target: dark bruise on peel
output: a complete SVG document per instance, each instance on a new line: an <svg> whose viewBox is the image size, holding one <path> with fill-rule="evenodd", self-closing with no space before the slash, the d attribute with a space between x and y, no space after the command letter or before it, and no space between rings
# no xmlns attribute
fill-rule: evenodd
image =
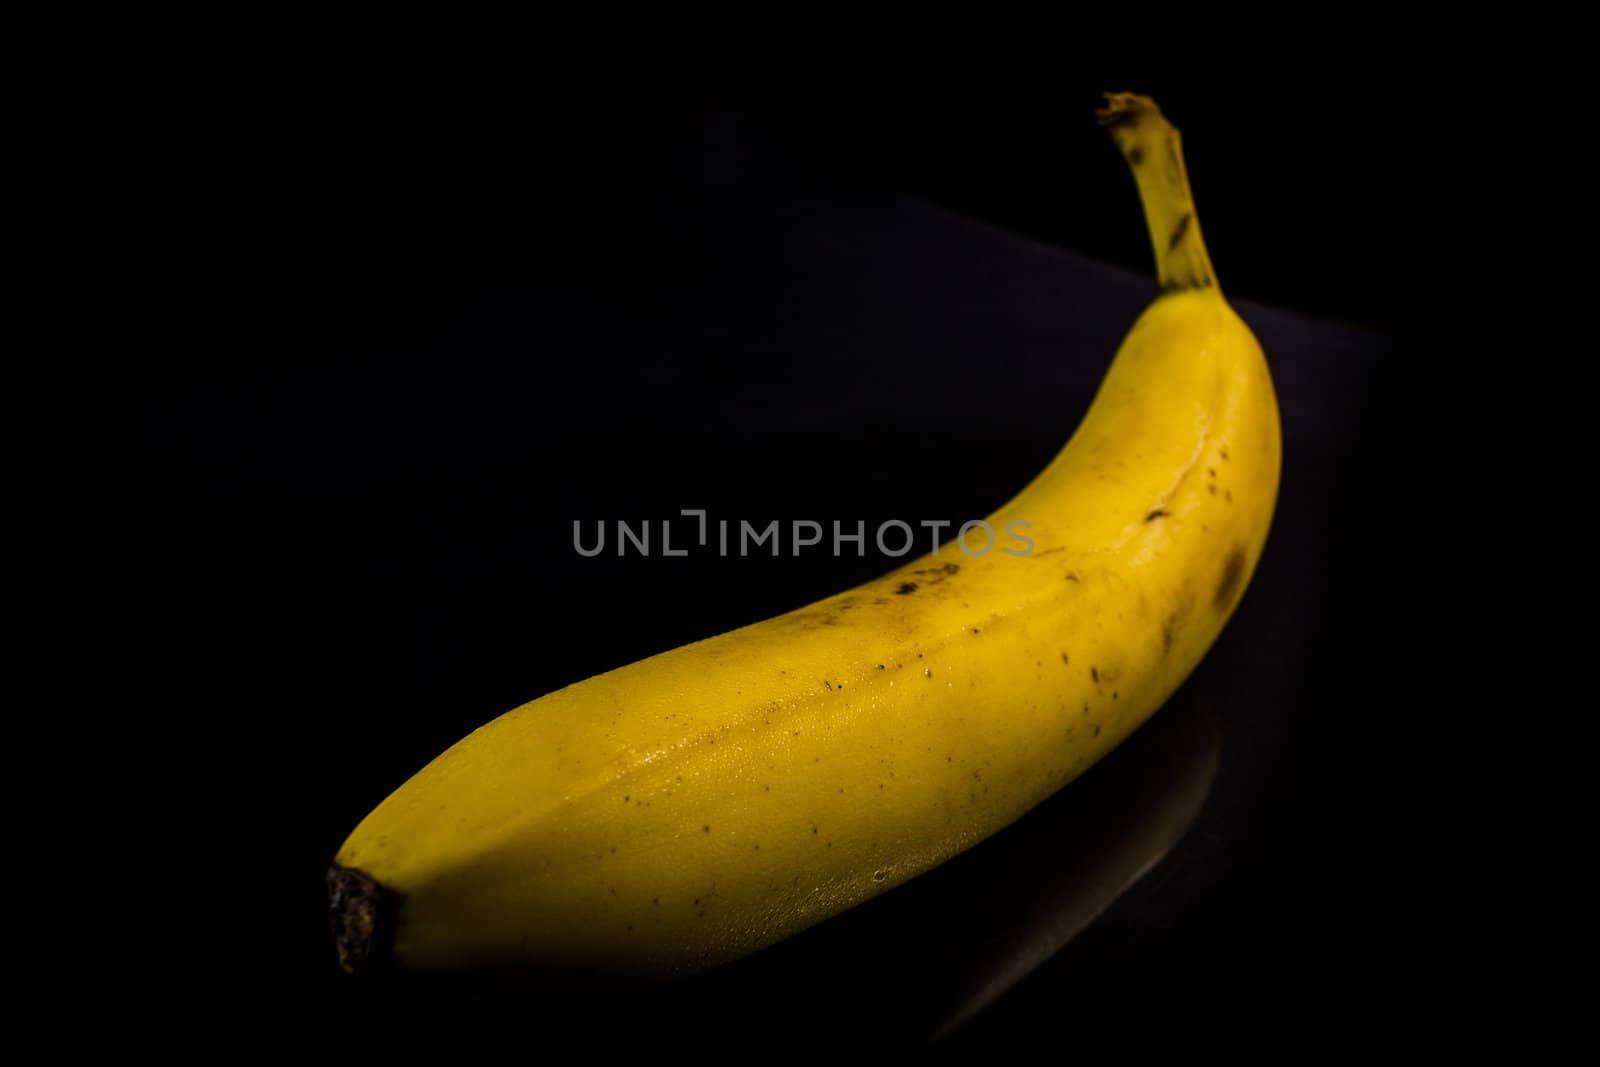
<svg viewBox="0 0 1600 1067"><path fill-rule="evenodd" d="M1215 605L1220 610L1224 610L1230 605L1242 582L1246 564L1245 550L1237 547L1229 556L1224 566L1215 595Z"/></svg>
<svg viewBox="0 0 1600 1067"><path fill-rule="evenodd" d="M895 591L897 595L911 595L924 585L933 586L945 581L961 571L960 565L955 563L947 563L939 566L923 568L910 572L919 577L917 581L905 581Z"/></svg>
<svg viewBox="0 0 1600 1067"><path fill-rule="evenodd" d="M1148 523L1160 518L1168 516L1169 512L1161 508L1157 508L1149 512L1144 521Z"/></svg>
<svg viewBox="0 0 1600 1067"><path fill-rule="evenodd" d="M1175 227L1168 244L1169 251L1176 251L1184 238L1187 234L1193 219L1193 213L1185 213Z"/></svg>
<svg viewBox="0 0 1600 1067"><path fill-rule="evenodd" d="M919 569L913 572L929 584L936 584L958 573L961 569L959 564L953 563L947 563L939 566Z"/></svg>

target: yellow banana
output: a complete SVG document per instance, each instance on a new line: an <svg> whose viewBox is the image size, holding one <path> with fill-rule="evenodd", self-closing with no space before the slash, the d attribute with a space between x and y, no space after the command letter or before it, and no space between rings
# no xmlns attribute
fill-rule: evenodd
<svg viewBox="0 0 1600 1067"><path fill-rule="evenodd" d="M1032 552L971 555L949 546L868 584L781 616L641 661L554 692L497 718L447 750L378 806L343 844L328 875L336 939L346 970L381 954L410 967L529 966L619 974L689 973L757 950L909 879L1004 827L1088 768L1152 714L1185 678L1219 634L1251 576L1271 524L1280 469L1279 412L1260 345L1218 291L1196 219L1177 133L1147 97L1114 93L1101 115L1136 176L1154 246L1161 294L1132 326L1079 430L1048 468L988 520L994 531L1025 530Z"/></svg>

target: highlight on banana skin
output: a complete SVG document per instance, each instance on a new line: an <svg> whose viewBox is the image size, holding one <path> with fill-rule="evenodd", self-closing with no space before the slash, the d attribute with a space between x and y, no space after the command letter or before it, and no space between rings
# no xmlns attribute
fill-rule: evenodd
<svg viewBox="0 0 1600 1067"><path fill-rule="evenodd" d="M927 553L874 580L768 619L592 677L509 710L449 748L373 808L339 849L327 877L337 959L345 969L507 969L647 978L692 974L756 952L898 886L988 838L1070 784L1152 716L1207 653L1243 597L1271 527L1281 465L1278 405L1260 344L1224 298L1206 251L1177 132L1148 97L1115 92L1098 114L1138 184L1160 293L1129 327L1081 424L1061 426L1062 451L986 520L995 531L1023 522L1033 547L1026 555Z"/></svg>

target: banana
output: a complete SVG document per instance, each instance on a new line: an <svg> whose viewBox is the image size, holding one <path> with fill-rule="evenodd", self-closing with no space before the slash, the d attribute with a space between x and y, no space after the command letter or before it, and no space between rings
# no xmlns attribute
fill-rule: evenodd
<svg viewBox="0 0 1600 1067"><path fill-rule="evenodd" d="M412 968L513 967L618 975L688 974L758 950L914 877L1006 826L1082 773L1154 713L1201 659L1233 612L1260 558L1274 511L1281 459L1277 401L1261 346L1219 292L1196 217L1177 133L1148 97L1111 93L1100 117L1133 170L1152 237L1161 293L1131 327L1077 433L1039 476L987 520L993 530L1026 529L1031 553L937 551L872 582L789 613L590 678L507 712L447 750L386 799L349 835L329 871L330 904L341 965L352 972L381 957Z"/></svg>

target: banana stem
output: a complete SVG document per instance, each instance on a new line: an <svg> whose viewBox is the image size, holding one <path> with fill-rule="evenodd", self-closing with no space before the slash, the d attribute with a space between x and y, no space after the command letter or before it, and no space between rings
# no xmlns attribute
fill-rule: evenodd
<svg viewBox="0 0 1600 1067"><path fill-rule="evenodd" d="M1217 283L1201 234L1181 149L1180 132L1166 120L1152 98L1132 93L1107 93L1107 106L1097 113L1100 123L1108 128L1134 174L1154 249L1158 283L1163 293L1215 287Z"/></svg>

